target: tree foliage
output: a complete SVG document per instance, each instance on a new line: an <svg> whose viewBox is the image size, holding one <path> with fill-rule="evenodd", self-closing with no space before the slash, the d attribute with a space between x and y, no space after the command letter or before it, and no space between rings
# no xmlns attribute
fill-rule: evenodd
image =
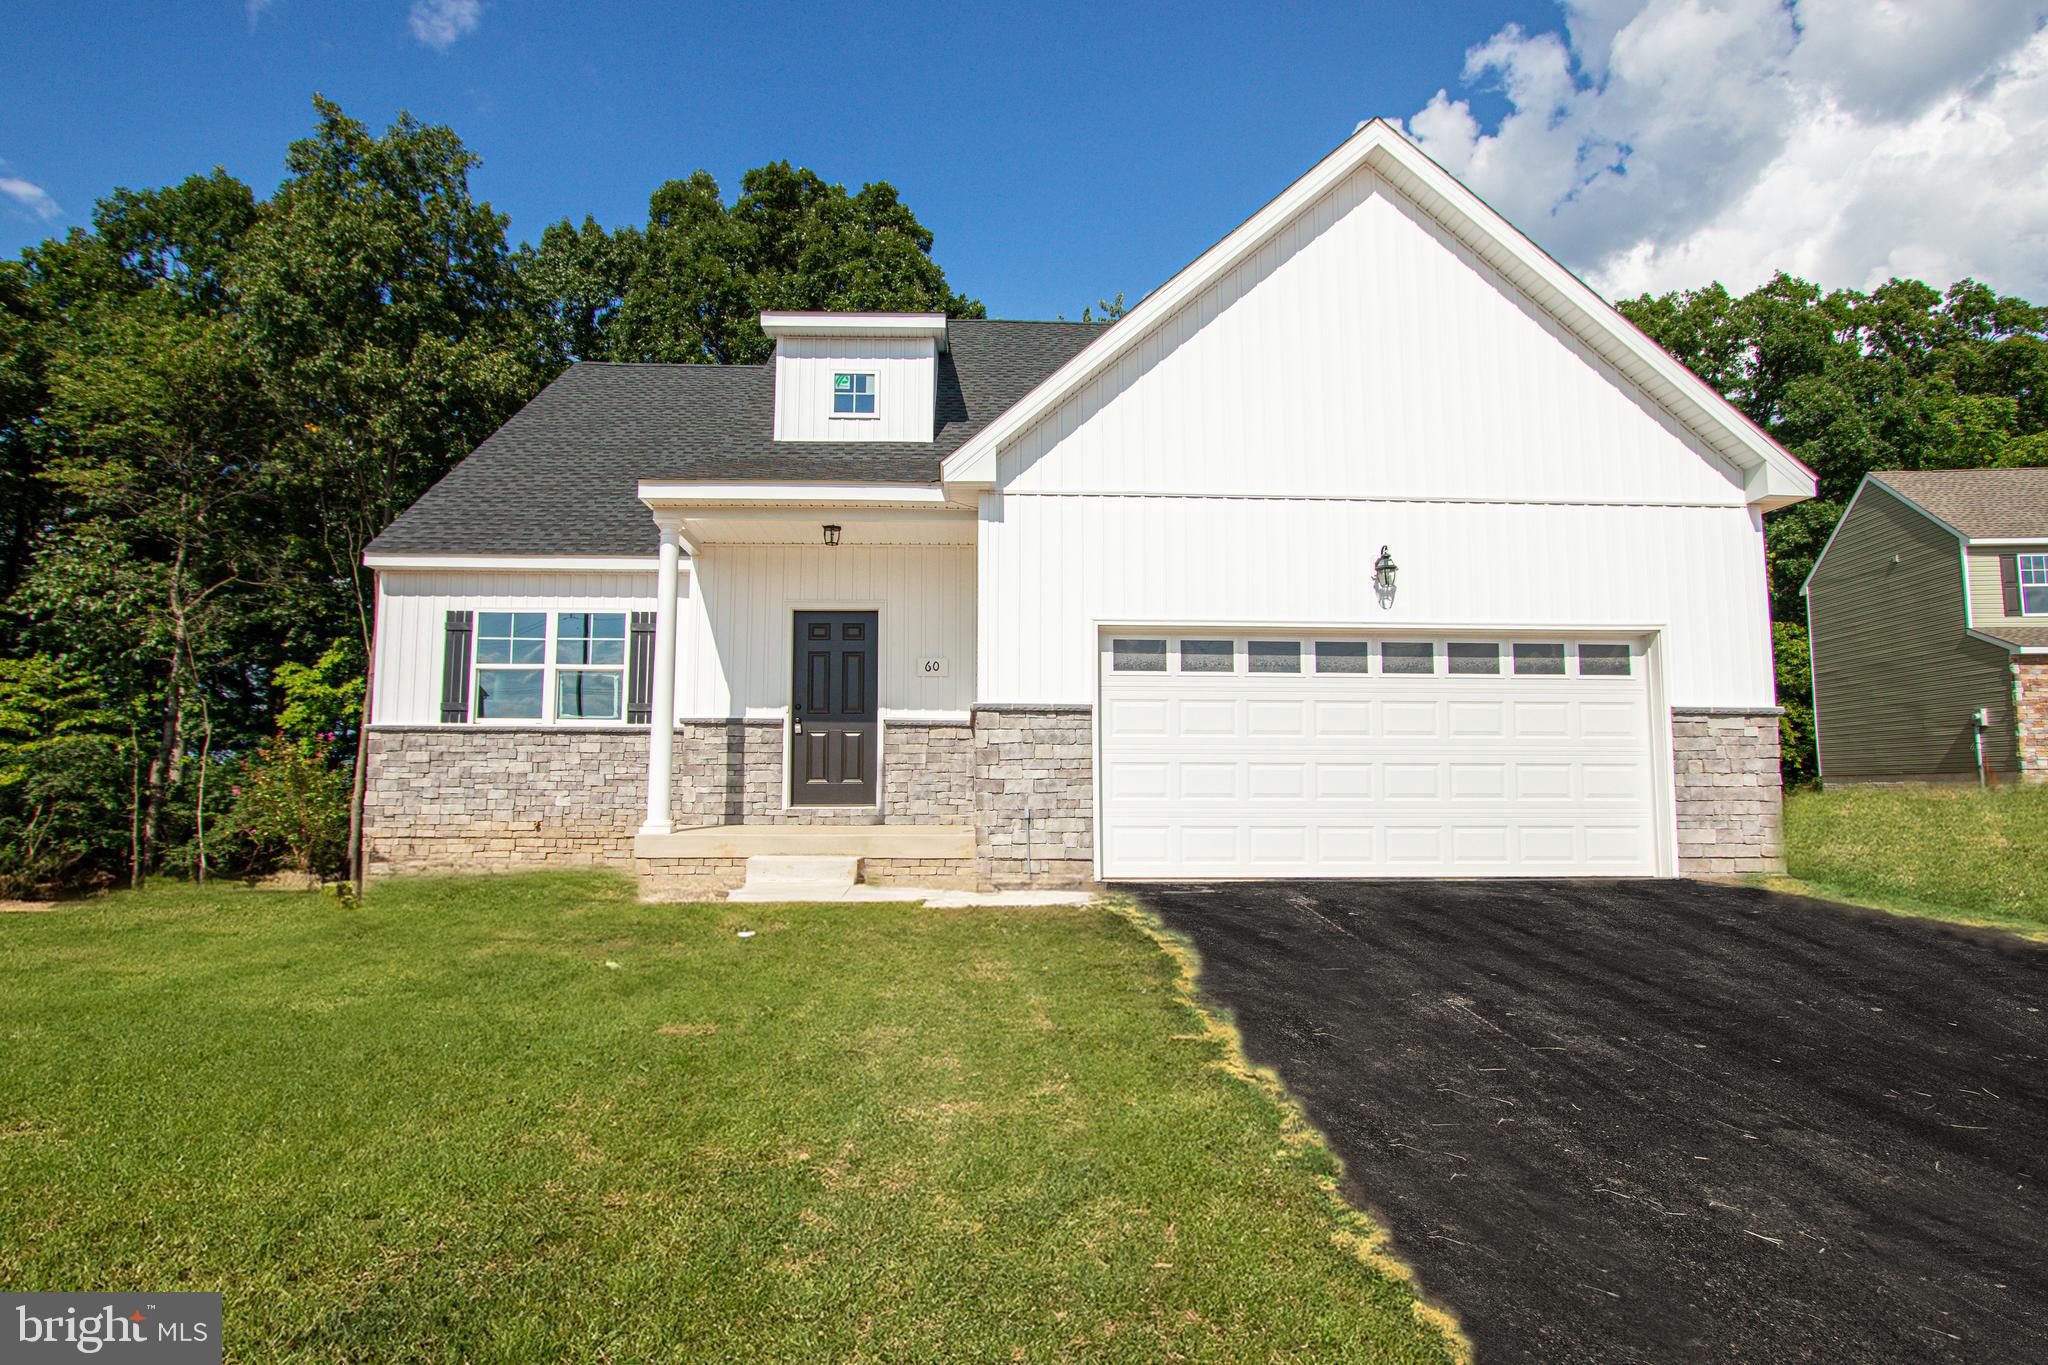
<svg viewBox="0 0 2048 1365"><path fill-rule="evenodd" d="M727 206L713 177L701 170L654 190L645 227L607 231L589 217L577 228L565 220L546 229L538 246L521 249L518 268L537 304L544 343L557 361L759 362L771 348L757 321L762 310L931 311L961 317L983 317L983 306L952 291L931 255L933 239L888 183L868 184L855 194L785 161L747 171L737 200Z"/></svg>
<svg viewBox="0 0 2048 1365"><path fill-rule="evenodd" d="M1775 628L1786 773L1803 781L1814 776L1812 713L1802 583L1864 474L1877 469L1957 469L2048 464L2048 310L1966 279L1941 292L1920 281L1893 280L1871 291L1831 291L1782 274L1741 297L1719 286L1623 302L1622 313L1772 435L1817 475L1818 497L1769 516L1766 527L1771 609Z"/></svg>
<svg viewBox="0 0 2048 1365"><path fill-rule="evenodd" d="M948 288L927 232L886 183L848 191L783 162L748 172L732 205L702 171L658 188L644 228L554 225L537 245L509 248L505 219L471 191L477 159L452 130L401 115L380 134L316 95L310 133L286 149L283 180L266 198L218 168L157 189L118 189L97 204L90 228L47 240L0 265L0 882L20 893L164 871L260 871L279 862L328 874L343 855L362 725L373 586L361 556L384 526L573 359L746 360L767 353L755 315L761 308L928 309L978 316L981 308Z"/></svg>

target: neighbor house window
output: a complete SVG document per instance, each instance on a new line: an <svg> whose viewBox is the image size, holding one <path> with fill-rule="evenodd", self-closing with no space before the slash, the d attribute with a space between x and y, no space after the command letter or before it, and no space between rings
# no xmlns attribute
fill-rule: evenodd
<svg viewBox="0 0 2048 1365"><path fill-rule="evenodd" d="M2017 557L2017 571L2019 583L2020 608L2022 615L2048 615L2048 554L2022 554Z"/></svg>
<svg viewBox="0 0 2048 1365"><path fill-rule="evenodd" d="M1631 670L1629 645L1624 644L1589 644L1579 645L1579 671L1582 676L1628 676Z"/></svg>
<svg viewBox="0 0 2048 1365"><path fill-rule="evenodd" d="M838 372L833 377L833 415L838 416L873 416L876 411L875 376L871 373Z"/></svg>
<svg viewBox="0 0 2048 1365"><path fill-rule="evenodd" d="M555 689L557 719L616 720L622 717L626 624L625 613L558 613L555 653L556 670Z"/></svg>
<svg viewBox="0 0 2048 1365"><path fill-rule="evenodd" d="M481 720L508 719L540 719L543 713L546 666L546 614L542 612L479 612L476 620L476 719Z"/></svg>

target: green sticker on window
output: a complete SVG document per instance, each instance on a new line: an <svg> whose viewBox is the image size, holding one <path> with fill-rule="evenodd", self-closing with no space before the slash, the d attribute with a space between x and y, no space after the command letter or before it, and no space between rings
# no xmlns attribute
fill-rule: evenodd
<svg viewBox="0 0 2048 1365"><path fill-rule="evenodd" d="M835 391L851 391L853 375L845 373L837 373L835 377Z"/></svg>

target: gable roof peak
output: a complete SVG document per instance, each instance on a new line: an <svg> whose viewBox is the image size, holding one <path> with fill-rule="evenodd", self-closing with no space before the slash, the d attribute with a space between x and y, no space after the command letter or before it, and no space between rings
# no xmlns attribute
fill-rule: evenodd
<svg viewBox="0 0 2048 1365"><path fill-rule="evenodd" d="M1522 293L1744 474L1747 502L1765 512L1814 496L1814 475L1709 385L1664 351L1590 288L1422 151L1396 123L1375 116L1209 250L1139 302L1109 329L945 461L945 481L985 486L994 484L1000 451L1135 347L1354 172L1367 169L1442 226Z"/></svg>

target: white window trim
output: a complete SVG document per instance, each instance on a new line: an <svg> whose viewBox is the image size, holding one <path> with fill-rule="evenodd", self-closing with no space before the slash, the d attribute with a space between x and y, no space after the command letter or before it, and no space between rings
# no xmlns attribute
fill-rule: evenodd
<svg viewBox="0 0 2048 1365"><path fill-rule="evenodd" d="M514 729L544 727L638 729L625 720L629 699L631 656L631 611L623 608L594 608L587 611L569 611L552 607L479 607L474 610L470 644L469 727ZM561 614L597 615L616 614L626 619L622 662L618 666L561 664L556 659ZM543 657L539 664L487 664L480 661L483 616L488 613L514 616L539 612L544 618ZM537 717L485 717L481 715L481 674L488 670L510 671L538 668L542 673L542 711ZM557 674L580 671L617 672L619 676L619 715L615 718L558 716Z"/></svg>
<svg viewBox="0 0 2048 1365"><path fill-rule="evenodd" d="M2048 552L2040 553L2023 553L2015 556L2015 573L2017 581L2020 613L2021 617L2048 616ZM2027 590L2030 586L2039 589L2044 602L2039 610L2031 611L2027 609ZM2030 584L2027 580L2027 571L2031 564L2039 576L2039 581Z"/></svg>
<svg viewBox="0 0 2048 1365"><path fill-rule="evenodd" d="M834 406L828 415L831 421L875 421L880 419L878 374L872 371L838 371L834 370L834 387L829 395ZM841 413L836 410L837 380L842 374L868 380L868 396L875 400L876 411L864 413Z"/></svg>

